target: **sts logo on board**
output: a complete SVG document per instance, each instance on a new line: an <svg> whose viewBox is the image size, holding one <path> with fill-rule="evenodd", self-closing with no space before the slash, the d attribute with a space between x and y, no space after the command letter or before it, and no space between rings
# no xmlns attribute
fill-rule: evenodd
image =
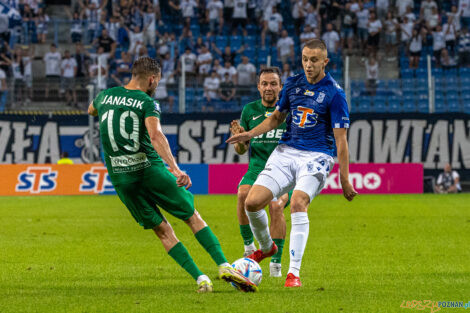
<svg viewBox="0 0 470 313"><path fill-rule="evenodd" d="M52 191L56 189L57 183L58 171L52 171L50 167L28 167L25 171L21 172L18 176L18 182L15 188L17 192L28 192L33 193L48 192Z"/></svg>
<svg viewBox="0 0 470 313"><path fill-rule="evenodd" d="M82 174L82 181L80 185L80 191L85 192L103 193L114 192L114 188L110 180L106 167L99 166L97 167L93 167L89 170Z"/></svg>

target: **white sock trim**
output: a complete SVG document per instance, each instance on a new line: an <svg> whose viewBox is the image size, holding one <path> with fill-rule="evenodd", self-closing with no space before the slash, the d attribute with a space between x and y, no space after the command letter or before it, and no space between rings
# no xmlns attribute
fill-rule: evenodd
<svg viewBox="0 0 470 313"><path fill-rule="evenodd" d="M197 279L197 284L199 285L202 281L206 281L210 283L211 283L211 282L210 278L206 275L200 275Z"/></svg>

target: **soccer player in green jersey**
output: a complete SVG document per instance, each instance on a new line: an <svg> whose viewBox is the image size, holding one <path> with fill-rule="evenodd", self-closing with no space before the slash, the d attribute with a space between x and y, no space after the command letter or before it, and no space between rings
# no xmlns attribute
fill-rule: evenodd
<svg viewBox="0 0 470 313"><path fill-rule="evenodd" d="M282 123L277 129L274 129L267 133L251 139L248 143L238 143L234 145L235 149L238 154L244 154L250 145L250 159L248 171L243 177L238 187L237 202L237 215L240 227L240 232L244 242L245 251L244 256L250 255L257 250L244 206L247 195L259 174L264 168L268 158L277 145L279 140L286 128L286 124ZM282 87L280 70L276 67L270 67L261 70L259 75L258 84L258 89L262 98L245 105L242 112L240 122L234 120L231 124L231 131L233 135L253 129L268 117L275 109L275 105ZM291 194L285 194L279 198L274 198L269 204L269 210L271 218L270 231L272 237L278 248L277 253L272 256L270 266L270 276L277 277L281 277L281 259L286 233L286 224L283 212L288 203Z"/></svg>
<svg viewBox="0 0 470 313"><path fill-rule="evenodd" d="M236 285L240 291L256 291L257 287L253 283L231 267L223 253L219 241L194 207L193 195L187 190L192 184L189 176L180 170L172 154L166 137L163 133L160 121L160 106L152 97L161 78L161 68L156 60L148 57L144 57L134 61L131 80L125 87L116 87L101 91L89 106L88 113L94 116L99 116L100 135L104 150L105 160L109 175L119 197L139 224L145 229L152 229L159 238L168 254L197 281L199 293L211 292L213 288L211 280L200 271L185 247L177 238L172 228L161 213L160 208L184 221L190 228L199 242L219 267L219 277ZM163 161L170 167L168 171Z"/></svg>

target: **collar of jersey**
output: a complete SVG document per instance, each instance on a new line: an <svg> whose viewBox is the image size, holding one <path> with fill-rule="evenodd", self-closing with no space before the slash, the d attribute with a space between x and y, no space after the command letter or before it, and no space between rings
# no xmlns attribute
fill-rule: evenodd
<svg viewBox="0 0 470 313"><path fill-rule="evenodd" d="M315 84L310 84L307 79L305 73L306 72L304 72L302 77L306 84L313 87L314 88L320 86L324 84L328 81L331 80L331 76L330 76L329 72L324 73L326 74L325 77Z"/></svg>

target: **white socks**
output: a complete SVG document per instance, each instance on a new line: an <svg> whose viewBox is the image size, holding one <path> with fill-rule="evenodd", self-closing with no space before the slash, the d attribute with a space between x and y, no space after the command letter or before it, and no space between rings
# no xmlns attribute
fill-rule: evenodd
<svg viewBox="0 0 470 313"><path fill-rule="evenodd" d="M208 276L204 275L200 275L197 279L196 283L199 284L203 281L211 282L211 281Z"/></svg>
<svg viewBox="0 0 470 313"><path fill-rule="evenodd" d="M291 230L290 239L289 249L290 255L290 262L289 269L288 273L291 273L297 277L299 277L299 273L302 259L305 249L309 233L309 221L308 217L307 212L297 212L291 214L291 222L292 226Z"/></svg>
<svg viewBox="0 0 470 313"><path fill-rule="evenodd" d="M244 245L245 252L252 251L258 250L257 249L255 245L253 241L250 245Z"/></svg>
<svg viewBox="0 0 470 313"><path fill-rule="evenodd" d="M270 235L268 224L268 217L265 210L261 208L261 210L254 212L246 211L246 213L250 223L250 226L254 235L260 246L260 249L264 252L268 252L271 250L273 241Z"/></svg>

